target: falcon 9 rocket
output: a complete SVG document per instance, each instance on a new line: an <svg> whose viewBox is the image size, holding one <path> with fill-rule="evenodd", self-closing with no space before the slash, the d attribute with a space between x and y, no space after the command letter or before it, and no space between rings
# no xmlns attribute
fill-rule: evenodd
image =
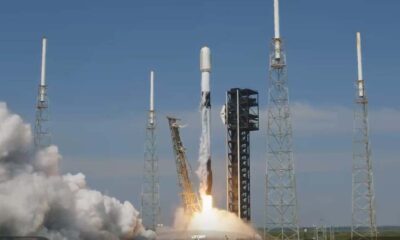
<svg viewBox="0 0 400 240"><path fill-rule="evenodd" d="M212 178L211 159L210 136L210 129L211 125L210 116L211 112L210 91L210 83L211 61L211 53L209 47L202 47L200 54L200 59L201 81L201 103L202 125L202 136L204 145L204 153L207 158L206 163L206 183L203 179L205 190L206 195L211 195L212 189Z"/></svg>

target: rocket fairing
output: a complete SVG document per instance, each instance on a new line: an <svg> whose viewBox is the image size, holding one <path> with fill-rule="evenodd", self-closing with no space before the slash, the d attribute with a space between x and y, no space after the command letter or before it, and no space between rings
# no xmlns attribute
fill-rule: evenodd
<svg viewBox="0 0 400 240"><path fill-rule="evenodd" d="M205 191L207 195L211 195L212 191L212 179L211 158L210 135L211 120L210 119L211 110L210 91L210 83L211 61L211 53L209 47L202 47L200 54L200 59L201 81L201 111L205 118L202 122L203 126L201 127L205 128L206 135L205 139L207 144L206 148L207 158L206 168L207 174L207 182Z"/></svg>

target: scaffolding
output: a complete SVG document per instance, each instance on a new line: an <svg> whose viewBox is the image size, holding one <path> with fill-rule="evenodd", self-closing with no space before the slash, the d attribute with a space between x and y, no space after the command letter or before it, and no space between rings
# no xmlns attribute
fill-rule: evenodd
<svg viewBox="0 0 400 240"><path fill-rule="evenodd" d="M226 96L225 115L225 123L227 127L227 186L227 205L228 211L235 213L238 217L247 222L251 221L250 167L250 132L255 131L259 129L259 117L258 92L250 89L245 89L233 88L228 91Z"/></svg>

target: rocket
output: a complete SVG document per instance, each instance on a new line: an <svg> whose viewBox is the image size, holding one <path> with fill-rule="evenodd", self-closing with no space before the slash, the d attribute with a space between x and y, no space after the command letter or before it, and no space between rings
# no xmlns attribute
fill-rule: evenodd
<svg viewBox="0 0 400 240"><path fill-rule="evenodd" d="M201 111L204 115L203 128L205 128L206 135L205 138L207 144L206 148L207 158L206 169L207 175L206 194L211 196L212 188L212 179L211 158L210 135L211 120L210 119L211 112L210 89L210 84L211 62L211 53L209 48L205 46L201 49L200 54L200 60L201 82Z"/></svg>

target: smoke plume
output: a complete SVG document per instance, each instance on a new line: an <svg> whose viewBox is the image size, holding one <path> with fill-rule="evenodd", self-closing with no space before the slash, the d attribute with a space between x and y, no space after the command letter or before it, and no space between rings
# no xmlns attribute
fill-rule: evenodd
<svg viewBox="0 0 400 240"><path fill-rule="evenodd" d="M207 111L210 111L204 107L201 107L201 125L202 127L200 141L199 153L199 157L198 162L199 162L199 166L196 172L200 180L200 192L203 193L207 187L207 175L208 177L207 168L207 163L209 156L210 155L208 145L209 147L208 129L207 124L208 126L208 115Z"/></svg>
<svg viewBox="0 0 400 240"><path fill-rule="evenodd" d="M134 239L138 237L154 238L154 232L144 230L138 211L127 201L123 202L94 190L89 189L86 184L85 177L82 173L59 175L59 163L61 156L56 146L50 146L37 152L33 151L31 126L25 123L18 115L10 113L5 103L0 103L0 236L12 235L25 236L29 235L44 236L50 239L60 240L97 239Z"/></svg>

